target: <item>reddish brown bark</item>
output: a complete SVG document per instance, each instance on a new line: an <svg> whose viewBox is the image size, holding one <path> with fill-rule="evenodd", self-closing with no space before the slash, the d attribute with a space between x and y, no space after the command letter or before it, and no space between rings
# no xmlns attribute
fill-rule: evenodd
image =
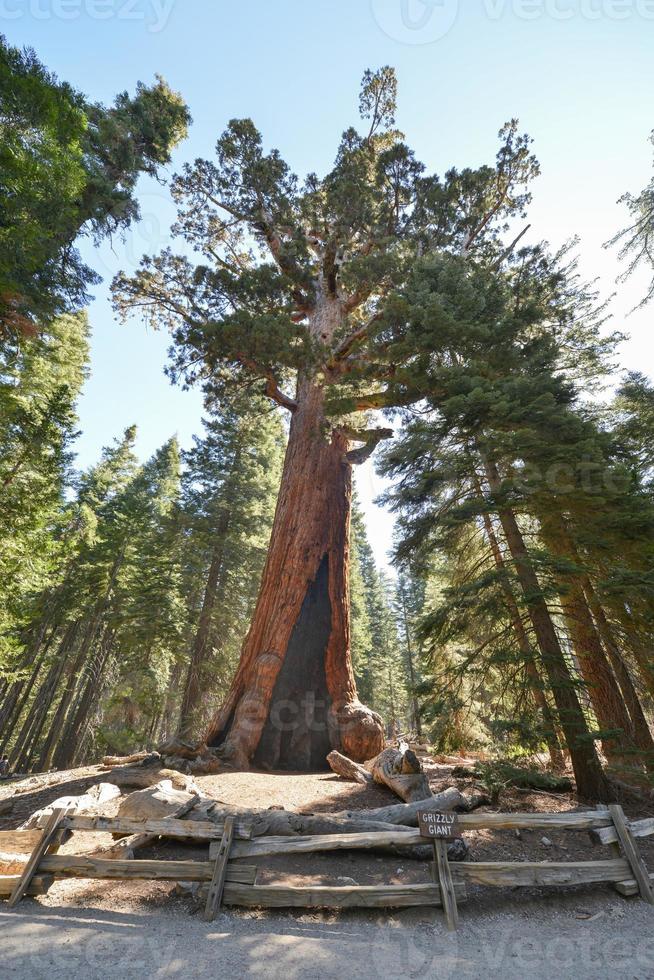
<svg viewBox="0 0 654 980"><path fill-rule="evenodd" d="M336 748L357 762L372 758L383 749L383 727L380 717L359 703L350 655L350 629L348 591L349 530L352 482L347 436L338 430L330 432L323 415L324 390L308 379L298 383L297 405L292 418L286 457L268 554L253 620L243 648L239 667L226 701L212 721L205 739L228 764L243 767L253 762L273 768L311 769L325 767L328 751Z"/></svg>
<svg viewBox="0 0 654 980"><path fill-rule="evenodd" d="M612 798L612 793L591 739L581 706L549 610L514 513L508 506L499 506L497 512L503 532L527 606L541 656L541 661L554 697L561 725L570 754L579 795L589 799L606 800ZM483 459L487 481L493 493L501 495L502 483L497 466L493 460Z"/></svg>
<svg viewBox="0 0 654 980"><path fill-rule="evenodd" d="M604 613L596 597L588 574L567 576L562 593L562 604L582 673L587 684L593 709L601 729L605 731L618 730L615 736L603 739L602 744L607 758L620 761L630 756L633 761L645 761L637 758L639 752L653 753L654 745L649 727L621 653L612 638ZM564 517L552 517L543 527L545 538L552 550L559 555L571 557L581 567L581 559Z"/></svg>
<svg viewBox="0 0 654 980"><path fill-rule="evenodd" d="M500 582L505 598L507 607L520 652L524 662L526 674L529 680L535 702L541 713L545 729L545 735L552 764L555 768L563 768L564 758L554 716L543 690L542 681L516 599L506 576L506 568L498 540L489 513L483 512L484 526L496 567L500 575ZM475 477L477 495L481 496L482 492L479 482Z"/></svg>
<svg viewBox="0 0 654 980"><path fill-rule="evenodd" d="M646 753L644 762L651 768L654 764L654 739L633 681L622 652L619 647L610 624L589 577L584 577L584 589L588 603L617 678L626 705L631 717L633 728L632 733L635 743L642 752Z"/></svg>

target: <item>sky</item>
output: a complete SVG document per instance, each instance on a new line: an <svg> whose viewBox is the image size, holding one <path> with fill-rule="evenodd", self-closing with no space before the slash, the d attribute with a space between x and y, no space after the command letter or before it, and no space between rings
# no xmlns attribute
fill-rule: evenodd
<svg viewBox="0 0 654 980"><path fill-rule="evenodd" d="M654 0L172 0L0 0L0 30L12 44L32 46L48 68L96 101L110 103L116 94L161 75L185 97L194 119L188 140L177 149L168 176L190 158L211 157L216 139L232 117L252 117L269 147L277 147L298 175L330 168L342 129L357 122L358 89L364 69L393 65L399 77L398 125L430 172L493 161L502 122L515 116L532 137L542 166L529 215L532 240L548 240L555 248L577 235L581 275L597 282L604 299L612 295L613 328L630 333L620 352L621 367L653 374L652 306L628 315L644 293L648 281L644 272L616 285L622 267L615 250L602 247L626 221L626 209L618 200L625 191L639 192L652 175ZM79 467L93 464L102 448L134 422L140 430L136 449L144 459L176 431L184 447L200 429L201 393L172 387L163 372L169 339L135 320L119 325L112 312L107 285L117 270L134 268L143 252L154 253L170 241L168 230L174 214L165 186L143 179L138 186L143 220L122 240L82 250L104 279L89 310L93 332L92 372L79 405L82 434L77 444ZM372 503L383 486L369 463L356 476L376 557L385 564L392 533L391 517Z"/></svg>

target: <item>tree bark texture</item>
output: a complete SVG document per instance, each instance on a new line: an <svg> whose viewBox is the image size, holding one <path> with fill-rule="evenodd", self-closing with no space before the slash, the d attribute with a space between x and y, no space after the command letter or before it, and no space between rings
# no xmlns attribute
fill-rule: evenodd
<svg viewBox="0 0 654 980"><path fill-rule="evenodd" d="M514 513L508 506L498 506L498 515L505 539L514 564L528 610L540 652L542 663L552 690L562 728L570 754L578 791L581 797L603 801L612 798L612 793L592 741L570 672L536 574ZM486 478L493 493L501 493L501 479L496 465L492 460L484 459Z"/></svg>
<svg viewBox="0 0 654 980"><path fill-rule="evenodd" d="M216 532L216 539L207 576L202 605L194 640L183 695L177 736L184 738L192 732L194 715L201 699L202 691L202 672L208 656L210 627L217 595L224 554L224 539L229 523L229 516L226 510L221 516Z"/></svg>
<svg viewBox="0 0 654 980"><path fill-rule="evenodd" d="M293 415L272 534L255 613L242 652L240 664L225 703L212 720L204 739L227 764L242 768L254 764L268 769L305 770L326 768L326 755L335 748L359 762L373 757L383 749L383 727L380 717L359 703L350 655L350 626L348 594L349 532L352 485L347 436L338 430L330 431L323 412L324 390L309 378L298 382L297 405Z"/></svg>
<svg viewBox="0 0 654 980"><path fill-rule="evenodd" d="M484 513L483 517L486 534L490 545L496 567L500 575L500 582L505 598L507 607L518 646L525 665L525 671L530 684L534 700L541 713L545 730L544 733L551 761L554 768L563 768L564 764L563 754L554 716L543 690L541 676L535 661L534 654L524 625L519 607L506 574L506 568L499 543L489 514ZM476 479L476 491L480 497L482 491L479 483Z"/></svg>

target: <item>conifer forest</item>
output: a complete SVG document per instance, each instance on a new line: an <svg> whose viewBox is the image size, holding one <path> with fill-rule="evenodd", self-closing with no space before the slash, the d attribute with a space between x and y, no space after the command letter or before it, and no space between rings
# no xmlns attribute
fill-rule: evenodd
<svg viewBox="0 0 654 980"><path fill-rule="evenodd" d="M578 267L579 242L553 239L539 224L539 133L525 133L528 119L489 122L487 160L457 158L438 170L422 153L419 127L403 123L403 72L363 63L337 138L328 127L313 172L294 173L272 118L231 118L230 92L221 92L220 127L199 155L186 150L196 110L174 84L157 75L100 103L51 70L36 51L0 40L0 753L14 774L45 773L174 744L204 745L226 769L307 772L323 771L332 749L361 764L402 735L445 755L468 751L487 761L569 774L583 800L611 803L625 783L643 790L654 785L654 385L647 371L625 370L619 353L630 323L612 315L611 296L639 278L638 304L650 312L654 293L654 178L640 190L626 187L609 250L619 257L622 281L587 280ZM79 464L80 398L92 371L90 300L104 275L92 256L139 224L141 181L156 181L172 213L170 242L114 274L110 292L117 338L143 324L169 338L169 383L202 394L193 440L179 440L175 418L165 419L170 435L146 458L138 450L139 418L115 430L91 465ZM393 531L393 551L385 560L357 487L361 473L375 473L378 503ZM653 120L641 121L644 142Z"/></svg>

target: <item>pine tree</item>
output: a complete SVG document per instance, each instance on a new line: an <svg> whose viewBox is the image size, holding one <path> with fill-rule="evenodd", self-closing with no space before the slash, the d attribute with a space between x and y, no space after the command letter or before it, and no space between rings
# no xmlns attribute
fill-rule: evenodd
<svg viewBox="0 0 654 980"><path fill-rule="evenodd" d="M414 383L422 386L434 411L433 422L412 425L412 442L389 455L390 471L402 475L398 497L416 518L404 548L407 554L430 525L444 518L455 524L486 511L497 517L539 654L573 760L580 792L593 796L609 793L577 694L577 681L569 665L550 604L559 588L550 560L544 562L532 539L533 528L518 518L523 508L532 519L542 520L545 485L551 497L551 475L561 475L562 455L555 434L559 425L570 427L574 388L558 373L567 344L586 343L593 347L593 330L574 331L570 305L583 309L584 297L539 249L522 251L513 269L501 276L480 266L475 270L457 260L427 259L406 293L412 304L408 319L431 358ZM446 494L428 512L423 509L432 489L446 486ZM474 486L481 478L484 487L481 501ZM434 446L440 446L441 457L433 465ZM431 440L428 453L421 438L423 432ZM418 473L409 475L407 469L418 461ZM529 484L529 496L521 484Z"/></svg>
<svg viewBox="0 0 654 980"><path fill-rule="evenodd" d="M9 45L0 35L0 195L3 201L3 218L0 233L0 340L15 343L39 330L53 315L81 308L87 297L87 287L99 279L83 262L74 245L80 233L88 233L98 240L105 235L125 229L139 215L134 190L139 174L156 175L161 165L169 162L171 149L185 136L190 117L182 101L160 78L150 88L139 83L135 97L120 93L111 109L92 103L47 71L31 50L21 51Z"/></svg>
<svg viewBox="0 0 654 980"><path fill-rule="evenodd" d="M76 402L86 376L88 356L88 325L84 315L55 318L39 336L28 338L20 350L0 355L0 671L10 669L22 644L21 635L29 620L32 601L49 583L65 548L65 493L70 485L73 442L77 433Z"/></svg>
<svg viewBox="0 0 654 980"><path fill-rule="evenodd" d="M187 529L185 546L193 563L191 579L201 586L192 592L194 603L192 636L180 711L179 734L199 733L207 723L212 701L226 690L234 668L234 637L241 642L252 608L269 538L285 440L278 416L242 400L205 420L205 434L186 455L184 516Z"/></svg>

